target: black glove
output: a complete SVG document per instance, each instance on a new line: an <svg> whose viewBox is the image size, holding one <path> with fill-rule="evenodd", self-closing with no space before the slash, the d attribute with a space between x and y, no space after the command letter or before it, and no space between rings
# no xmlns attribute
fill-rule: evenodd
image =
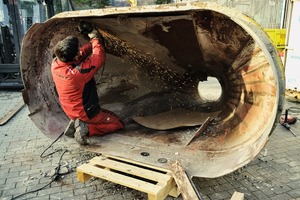
<svg viewBox="0 0 300 200"><path fill-rule="evenodd" d="M78 29L80 33L86 35L91 32L93 31L94 27L91 23L86 22L82 21L81 20L78 26Z"/></svg>
<svg viewBox="0 0 300 200"><path fill-rule="evenodd" d="M101 44L105 46L105 42L103 37L100 33L91 23L83 21L80 21L79 26L78 24L78 29L80 33L89 37L90 39L97 38L100 40Z"/></svg>

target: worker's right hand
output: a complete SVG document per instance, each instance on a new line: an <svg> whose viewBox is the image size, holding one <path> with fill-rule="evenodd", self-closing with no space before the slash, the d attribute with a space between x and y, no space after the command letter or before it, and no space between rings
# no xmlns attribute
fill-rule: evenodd
<svg viewBox="0 0 300 200"><path fill-rule="evenodd" d="M99 31L98 30L94 28L91 32L88 33L89 38L91 39L96 38L101 39L101 35Z"/></svg>
<svg viewBox="0 0 300 200"><path fill-rule="evenodd" d="M88 37L91 39L97 38L101 44L105 47L105 41L103 37L100 32L96 29L94 28L89 34L88 32Z"/></svg>

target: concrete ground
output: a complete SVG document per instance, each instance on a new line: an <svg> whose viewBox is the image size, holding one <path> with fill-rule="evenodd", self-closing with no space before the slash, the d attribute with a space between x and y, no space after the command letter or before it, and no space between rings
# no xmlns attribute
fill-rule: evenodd
<svg viewBox="0 0 300 200"><path fill-rule="evenodd" d="M42 134L31 121L28 116L29 112L26 106L7 123L0 127L0 200L11 199L29 191L37 190L46 185L44 189L28 194L22 196L16 199L37 199L41 200L45 199L78 199L82 200L89 199L114 200L128 199L129 200L140 200L147 199L147 195L143 193L109 182L94 178L86 183L81 183L77 180L75 171L77 166L87 161L97 155L86 151L75 143L71 145L65 138L61 139L52 146L45 154L58 151L50 156L40 157L41 154L53 141ZM281 200L300 199L300 124L299 122L291 126L299 136L295 137L292 133L286 130L281 125L277 126L265 148L252 162L240 169L223 177L211 179L203 178L192 178L203 200L209 200L230 199L234 191L243 192L246 199L266 199ZM0 91L0 118L22 100L21 92L17 91ZM63 152L61 173L65 173L60 179L48 185ZM297 103L286 102L285 107L300 107ZM182 199L181 197L175 198L167 197L168 200L174 199L178 200Z"/></svg>

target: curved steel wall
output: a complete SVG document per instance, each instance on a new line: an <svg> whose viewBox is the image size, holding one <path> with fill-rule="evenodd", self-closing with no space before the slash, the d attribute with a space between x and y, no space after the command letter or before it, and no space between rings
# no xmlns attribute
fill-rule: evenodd
<svg viewBox="0 0 300 200"><path fill-rule="evenodd" d="M21 59L22 75L25 87L23 94L24 100L30 111L30 117L39 129L47 136L54 137L63 131L68 121L59 104L50 72L50 66L53 56L53 47L61 39L69 35L78 35L81 45L88 40L78 33L77 28L79 21L84 20L94 23L103 35L106 41L107 61L103 74L99 73L97 77L100 102L103 107L113 110L123 119L135 116L149 116L170 110L181 109L199 113L220 112L219 116L214 119L206 130L187 147L186 143L194 132L195 128L184 128L159 131L145 128L132 122L123 132L91 139L102 148L91 146L86 147L93 151L119 156L162 167L168 167L168 163L157 162L160 157L169 160L179 159L191 176L210 177L217 177L231 172L251 161L262 149L272 131L283 106L284 82L281 61L271 41L259 25L249 18L235 10L208 3L196 3L187 5L183 4L128 8L111 8L100 10L73 11L59 14L42 24L35 24L26 34L22 44ZM218 100L210 102L200 98L198 91L198 82L206 80L209 76L217 78L222 86L222 96ZM147 158L140 155L145 151L151 154ZM186 117L179 114L172 117Z"/></svg>

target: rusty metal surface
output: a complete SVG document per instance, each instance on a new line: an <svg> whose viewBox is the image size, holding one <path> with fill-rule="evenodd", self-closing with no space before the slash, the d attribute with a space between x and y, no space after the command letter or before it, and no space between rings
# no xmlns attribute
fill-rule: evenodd
<svg viewBox="0 0 300 200"><path fill-rule="evenodd" d="M195 3L187 5L183 4L128 8L111 8L100 10L77 11L59 14L42 24L36 24L27 32L23 41L21 53L21 70L25 87L23 98L30 111L30 117L39 129L46 135L54 138L63 131L68 121L59 104L50 72L50 65L53 57L53 47L60 40L69 35L76 35L82 44L88 41L76 29L80 20L87 20L95 24L104 36L106 42L107 60L103 75L99 72L96 78L99 96L102 107L115 111L123 120L135 116L149 116L179 108L200 112L221 112L219 116L212 121L207 129L189 145L185 146L197 128L174 129L166 131L157 131L148 129L131 122L124 131L90 139L93 145L86 147L93 151L119 156L167 168L169 164L157 162L160 157L169 160L179 159L191 176L212 177L222 176L248 163L258 154L265 144L281 111L284 92L284 83L280 59L269 38L255 22L236 11L218 5L205 3ZM201 99L197 88L199 81L205 81L208 76L216 77L222 87L222 95L220 99L211 102ZM141 151L151 153L148 157L141 156Z"/></svg>

